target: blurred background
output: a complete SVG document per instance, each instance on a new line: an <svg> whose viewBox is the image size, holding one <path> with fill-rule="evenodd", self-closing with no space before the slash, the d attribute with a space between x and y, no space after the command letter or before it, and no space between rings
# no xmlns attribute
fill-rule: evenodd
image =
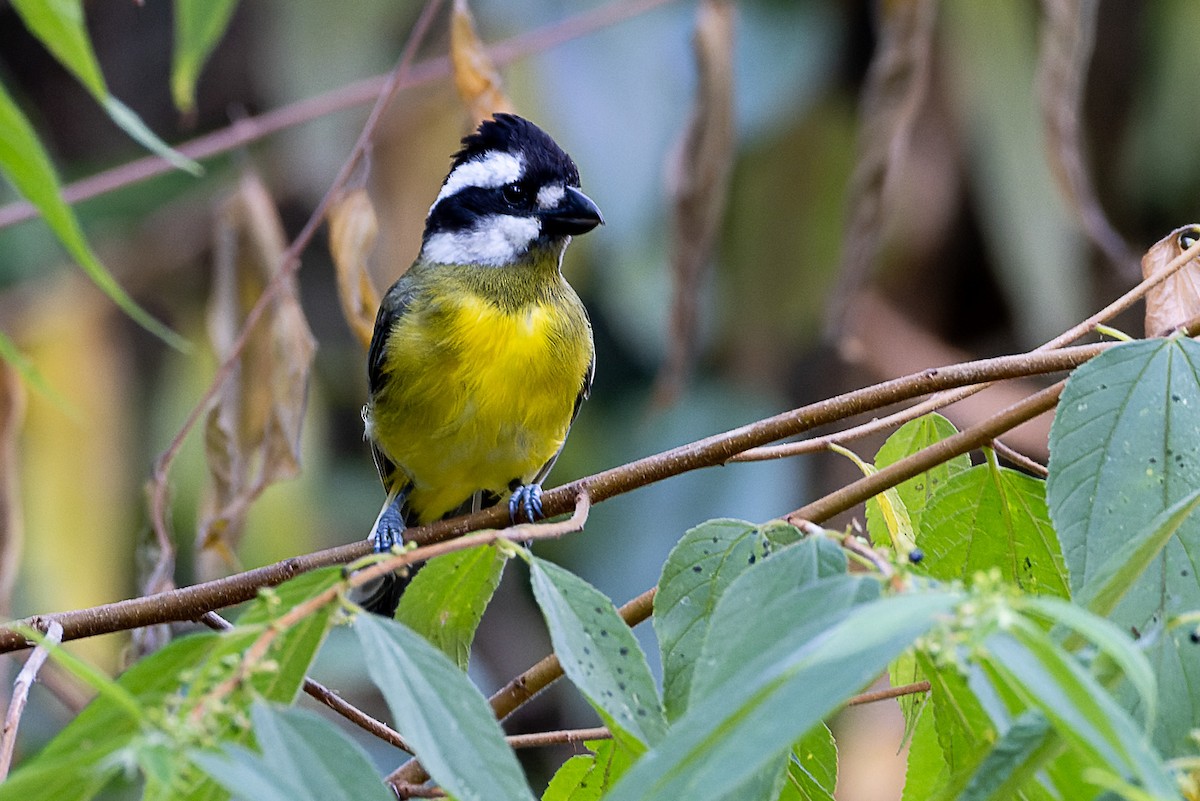
<svg viewBox="0 0 1200 801"><path fill-rule="evenodd" d="M744 0L733 4L731 132L715 183L722 190L712 251L687 281L693 309L687 374L671 382L659 374L680 342L672 327L675 200L685 133L697 106L696 2L659 2L562 43L547 32L604 4L561 0L476 0L471 5L484 41L511 41L501 75L518 112L544 126L573 157L608 224L571 246L564 271L591 310L598 351L597 382L548 485L554 485L850 389L931 366L1033 348L1109 301L1140 278L1136 253L1200 215L1200 117L1190 103L1200 64L1200 8L1189 2L868 2L864 0ZM143 485L216 369L205 327L216 251L241 171L254 170L277 205L288 237L296 235L345 160L364 122L370 99L210 158L200 179L176 171L77 204L92 244L131 295L197 346L182 356L135 326L72 266L41 221L25 221L0 228L0 327L28 354L57 397L29 391L15 462L25 531L10 616L85 607L140 594L153 553ZM196 113L180 115L169 92L171 9L168 3L86 3L87 24L111 90L166 140L176 144L312 97L336 97L393 67L420 7L416 2L361 0L352 5L262 0L241 4L201 76ZM297 273L301 304L317 345L303 421L301 473L267 490L250 510L234 565L252 567L366 536L383 498L361 431L366 356L342 314L324 228ZM598 505L584 533L537 549L574 569L620 604L654 584L669 549L686 529L713 516L768 521L855 478L855 468L843 458L826 454L698 471ZM370 267L376 288L385 289L416 255L424 215L470 122L451 80L441 77L400 93L375 140L366 184L381 225ZM145 156L27 31L9 5L0 3L0 79L19 100L67 182ZM478 637L472 671L486 692L540 659L549 645L519 565L513 564ZM843 800L897 798L902 728L894 706L877 704L840 722ZM192 431L171 473L171 520L178 548L177 584L198 580L194 544L208 479L201 428ZM20 748L33 751L67 721L85 696L50 673L32 697ZM336 630L313 675L369 710L387 716ZM594 724L591 712L569 689L557 686L515 717L511 732ZM130 653L127 635L76 643L72 648L115 673ZM1012 401L1011 389L949 414L961 427ZM1045 421L1035 422L1010 442L1035 459L1044 458ZM419 61L447 52L445 12L420 50ZM1089 199L1112 223L1108 241L1085 228ZM530 764L546 775L563 755L535 752ZM1137 312L1115 323L1136 336L1142 330ZM640 632L652 664L658 661L649 626ZM397 755L367 742L387 770ZM879 439L853 445L869 459ZM1056 52L1066 76L1052 79ZM17 198L0 185L0 205ZM861 509L830 524L850 525Z"/></svg>

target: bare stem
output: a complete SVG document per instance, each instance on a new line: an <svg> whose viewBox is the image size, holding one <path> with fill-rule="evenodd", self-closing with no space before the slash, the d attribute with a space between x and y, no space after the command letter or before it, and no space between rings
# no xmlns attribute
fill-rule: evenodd
<svg viewBox="0 0 1200 801"><path fill-rule="evenodd" d="M33 651L15 680L12 694L0 736L0 782L6 778L11 767L17 732L28 698L29 691L51 650L62 642L63 628L57 623L51 620L45 628L45 638Z"/></svg>

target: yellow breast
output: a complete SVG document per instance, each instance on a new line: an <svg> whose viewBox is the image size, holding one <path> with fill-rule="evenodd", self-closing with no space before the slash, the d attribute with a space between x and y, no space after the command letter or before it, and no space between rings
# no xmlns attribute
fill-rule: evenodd
<svg viewBox="0 0 1200 801"><path fill-rule="evenodd" d="M422 523L437 519L481 489L504 494L513 480L526 484L562 447L592 353L591 330L578 297L560 278L558 288L535 301L508 310L460 286L440 288L413 305L394 323L387 345L388 381L372 400L372 437L404 472L414 484L409 503Z"/></svg>

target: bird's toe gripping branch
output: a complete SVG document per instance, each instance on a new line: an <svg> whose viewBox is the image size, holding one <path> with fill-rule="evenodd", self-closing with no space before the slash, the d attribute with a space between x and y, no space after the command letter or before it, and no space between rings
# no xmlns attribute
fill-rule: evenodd
<svg viewBox="0 0 1200 801"><path fill-rule="evenodd" d="M515 524L520 523L522 515L527 523L537 522L545 517L542 504L542 497L543 491L541 485L536 483L520 485L514 490L509 502L510 520Z"/></svg>
<svg viewBox="0 0 1200 801"><path fill-rule="evenodd" d="M395 546L403 543L403 535L406 527L401 509L402 504L406 498L406 494L393 492L388 498L375 523L370 537L373 541L375 553L387 553Z"/></svg>

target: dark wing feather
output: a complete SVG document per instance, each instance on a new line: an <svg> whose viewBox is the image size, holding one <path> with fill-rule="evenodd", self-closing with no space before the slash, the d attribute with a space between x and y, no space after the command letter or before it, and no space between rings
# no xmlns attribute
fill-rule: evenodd
<svg viewBox="0 0 1200 801"><path fill-rule="evenodd" d="M368 385L372 404L375 396L383 387L387 372L387 344L395 324L407 311L415 294L410 283L403 275L385 294L380 304L368 353ZM391 490L398 468L376 444L372 442L372 455L381 481L386 490Z"/></svg>

